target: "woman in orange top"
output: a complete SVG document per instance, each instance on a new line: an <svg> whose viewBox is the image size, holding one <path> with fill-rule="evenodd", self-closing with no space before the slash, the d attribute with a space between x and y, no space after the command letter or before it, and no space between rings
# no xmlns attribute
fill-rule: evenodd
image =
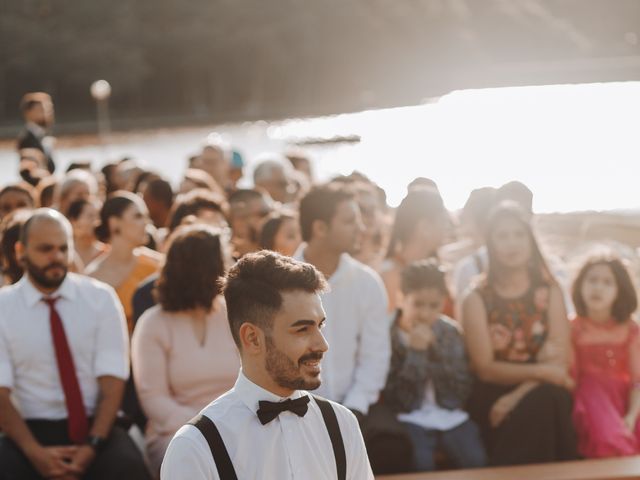
<svg viewBox="0 0 640 480"><path fill-rule="evenodd" d="M128 192L116 192L107 199L100 212L101 223L95 231L99 239L110 244L111 248L108 252L98 258L87 267L86 274L114 287L123 306L128 323L130 332L132 331L132 297L137 287L142 281L160 268L163 256L158 253L143 247L147 240L146 226L149 222L147 209L143 201L137 196Z"/></svg>

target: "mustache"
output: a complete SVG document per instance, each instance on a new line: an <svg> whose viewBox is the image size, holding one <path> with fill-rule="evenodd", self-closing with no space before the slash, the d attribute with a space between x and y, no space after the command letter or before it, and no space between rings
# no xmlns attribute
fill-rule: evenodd
<svg viewBox="0 0 640 480"><path fill-rule="evenodd" d="M312 352L310 353L302 356L299 360L299 364L303 363L307 361L311 361L318 360L318 361L322 360L323 356L323 352Z"/></svg>
<svg viewBox="0 0 640 480"><path fill-rule="evenodd" d="M58 262L53 262L55 263L52 263L43 268L43 271L46 271L53 268L59 268L64 269L66 270L67 268L68 267L63 264Z"/></svg>

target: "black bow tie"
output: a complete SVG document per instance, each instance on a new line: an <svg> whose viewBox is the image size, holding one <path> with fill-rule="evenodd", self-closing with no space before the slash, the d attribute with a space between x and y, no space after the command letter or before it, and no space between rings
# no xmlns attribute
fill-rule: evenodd
<svg viewBox="0 0 640 480"><path fill-rule="evenodd" d="M257 412L257 415L261 423L264 425L270 422L278 416L282 411L290 411L301 417L305 415L308 409L309 397L306 395L297 399L293 400L290 399L280 402L259 401L259 408Z"/></svg>

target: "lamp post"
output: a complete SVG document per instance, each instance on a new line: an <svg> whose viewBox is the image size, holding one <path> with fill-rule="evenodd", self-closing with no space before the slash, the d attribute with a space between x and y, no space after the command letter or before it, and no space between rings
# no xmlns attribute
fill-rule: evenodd
<svg viewBox="0 0 640 480"><path fill-rule="evenodd" d="M110 122L108 105L108 101L111 94L111 85L105 80L98 80L93 82L90 88L91 95L96 102L97 110L97 114L98 134L103 145L106 143L110 135Z"/></svg>

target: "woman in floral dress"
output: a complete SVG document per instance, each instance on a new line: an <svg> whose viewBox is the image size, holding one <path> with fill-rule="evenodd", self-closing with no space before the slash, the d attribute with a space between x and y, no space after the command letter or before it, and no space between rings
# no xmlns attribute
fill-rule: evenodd
<svg viewBox="0 0 640 480"><path fill-rule="evenodd" d="M462 316L467 347L476 380L468 405L471 416L480 427L485 440L490 463L494 465L510 465L576 459L576 441L571 419L573 382L569 374L570 340L569 327L562 292L547 267L525 215L515 204L504 203L498 206L492 213L488 222L487 245L489 257L489 268L486 276L464 300Z"/></svg>

